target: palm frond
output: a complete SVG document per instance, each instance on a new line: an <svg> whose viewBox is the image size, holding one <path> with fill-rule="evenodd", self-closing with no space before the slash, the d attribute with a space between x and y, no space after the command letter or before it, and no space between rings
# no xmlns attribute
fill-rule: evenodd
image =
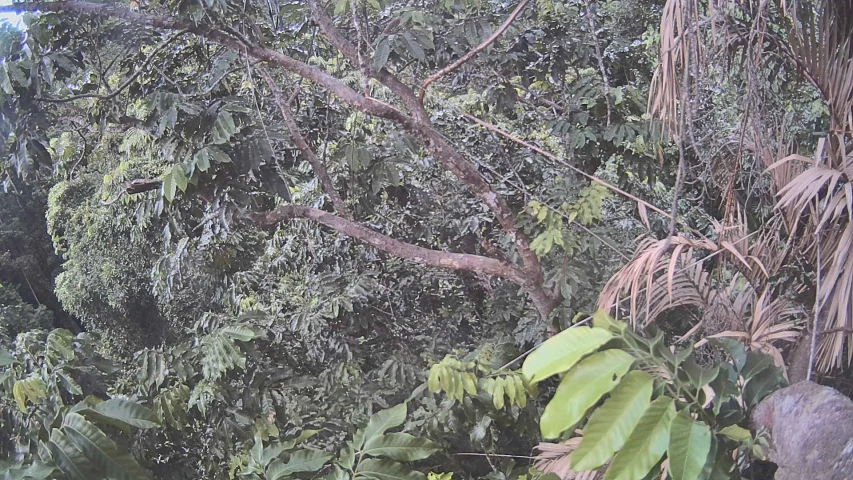
<svg viewBox="0 0 853 480"><path fill-rule="evenodd" d="M604 476L598 470L592 471L576 472L571 470L570 465L570 458L571 454L579 445L582 437L577 436L560 443L540 442L534 449L535 459L533 465L534 468L545 473L554 473L562 480L598 480Z"/></svg>

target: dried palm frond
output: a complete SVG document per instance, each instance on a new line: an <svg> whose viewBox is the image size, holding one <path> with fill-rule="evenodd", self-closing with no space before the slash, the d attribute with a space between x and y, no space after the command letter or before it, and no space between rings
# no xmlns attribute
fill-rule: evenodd
<svg viewBox="0 0 853 480"><path fill-rule="evenodd" d="M579 445L582 437L578 436L569 439L561 443L540 442L534 449L535 457L533 467L538 470L545 473L554 473L562 480L598 480L604 476L599 470L579 472L572 471L570 467L570 460L571 454Z"/></svg>
<svg viewBox="0 0 853 480"><path fill-rule="evenodd" d="M645 325L654 319L652 315L652 300L656 299L654 312L658 310L662 292L654 287L655 283L665 279L665 298L671 302L681 302L686 305L693 301L695 296L702 296L690 282L690 278L683 275L677 275L679 259L682 259L681 268L688 268L687 261L693 258L694 249L718 250L717 245L707 239L697 240L679 236L658 240L648 238L641 241L632 260L610 278L599 296L598 307L609 311L620 303L620 297L624 292L630 299L630 318L634 326ZM641 314L638 308L638 299L645 299L645 315ZM646 318L644 322L640 321L641 316Z"/></svg>
<svg viewBox="0 0 853 480"><path fill-rule="evenodd" d="M771 299L766 288L753 303L744 296L742 303L736 307L741 308L743 313L751 307L752 313L747 323L745 330L741 331L728 330L708 336L711 338L717 338L726 337L739 339L745 343L749 350L755 350L763 352L773 357L775 364L784 370L785 366L781 353L775 343L780 341L785 342L794 342L800 337L800 325L805 316L803 311L797 307L787 299L782 297Z"/></svg>
<svg viewBox="0 0 853 480"><path fill-rule="evenodd" d="M660 30L660 45L659 64L654 73L651 83L648 109L651 114L661 120L666 130L672 134L679 134L677 108L680 97L680 89L678 77L678 70L679 64L683 69L687 62L687 42L683 40L685 31L683 5L682 0L668 0L663 9Z"/></svg>
<svg viewBox="0 0 853 480"><path fill-rule="evenodd" d="M831 167L831 155L822 148L827 142L822 142L814 159L792 154L776 164L793 161L810 162L812 166L803 171L779 192L780 199L775 207L788 218L792 233L802 226L803 236L810 248L802 252L810 262L817 263L817 249L821 252L819 270L822 274L818 280L817 290L819 310L823 318L821 330L830 331L822 337L817 354L817 365L819 370L824 372L850 362L852 353L849 345L853 338L853 171L853 156L848 151L837 167ZM845 363L845 348L848 352Z"/></svg>

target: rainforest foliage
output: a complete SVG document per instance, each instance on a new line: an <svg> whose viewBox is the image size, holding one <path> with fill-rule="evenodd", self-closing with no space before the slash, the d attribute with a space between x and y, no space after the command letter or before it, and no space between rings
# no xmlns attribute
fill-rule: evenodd
<svg viewBox="0 0 853 480"><path fill-rule="evenodd" d="M18 2L0 8L12 21L0 24L0 432L0 474L10 479L313 479L342 480L753 479L768 447L768 433L749 429L749 412L762 398L788 383L815 377L846 389L853 349L853 147L853 4L826 0L263 0L159 0Z"/></svg>

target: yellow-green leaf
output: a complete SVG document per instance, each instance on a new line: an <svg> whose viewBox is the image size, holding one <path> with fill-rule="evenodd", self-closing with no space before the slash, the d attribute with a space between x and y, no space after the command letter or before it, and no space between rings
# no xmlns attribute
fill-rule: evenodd
<svg viewBox="0 0 853 480"><path fill-rule="evenodd" d="M643 371L632 371L626 375L602 406L595 410L583 431L583 437L578 447L571 455L571 470L580 471L594 470L608 461L625 443L649 405L653 388L653 378Z"/></svg>
<svg viewBox="0 0 853 480"><path fill-rule="evenodd" d="M540 420L540 430L545 439L556 438L564 431L570 428L582 419L587 410L615 387L634 361L633 357L625 351L613 349L593 354L582 361L564 376L554 396L545 409Z"/></svg>
<svg viewBox="0 0 853 480"><path fill-rule="evenodd" d="M534 383L559 373L569 370L584 356L595 350L612 338L614 334L604 329L582 326L569 328L547 340L534 351L525 361L522 367L522 372L530 383Z"/></svg>
<svg viewBox="0 0 853 480"><path fill-rule="evenodd" d="M625 444L612 461L605 475L604 480L634 480L643 478L660 459L666 451L669 441L671 419L675 416L674 399L662 395L652 402L632 432Z"/></svg>
<svg viewBox="0 0 853 480"><path fill-rule="evenodd" d="M670 475L673 480L697 480L703 469L711 447L712 434L708 426L703 422L695 422L686 408L677 414L671 423L669 444L667 452L669 460Z"/></svg>

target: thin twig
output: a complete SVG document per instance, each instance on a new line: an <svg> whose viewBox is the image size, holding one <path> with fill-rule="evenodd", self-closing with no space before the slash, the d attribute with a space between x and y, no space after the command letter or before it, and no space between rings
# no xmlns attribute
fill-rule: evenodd
<svg viewBox="0 0 853 480"><path fill-rule="evenodd" d="M615 186L608 183L593 175L589 174L541 148L534 145L511 134L490 123L473 116L467 113L460 111L461 115L489 130L499 134L504 137L514 142L524 146L564 166L594 182L599 184L632 200L643 205L652 210L668 218L672 217L669 213Z"/></svg>
<svg viewBox="0 0 853 480"><path fill-rule="evenodd" d="M137 77L143 73L154 58L159 52L179 37L189 32L189 30L181 30L164 41L156 48L149 55L140 67L134 74L113 91L107 94L98 94L90 93L75 95L64 98L40 97L36 100L53 103L64 103L86 98L96 98L102 100L108 100L116 96L131 84Z"/></svg>
<svg viewBox="0 0 853 480"><path fill-rule="evenodd" d="M511 458L536 459L539 457L519 455L495 454L491 454L471 452L462 452L460 453L455 453L454 456L475 456L488 457Z"/></svg>
<svg viewBox="0 0 853 480"><path fill-rule="evenodd" d="M608 75L606 70L600 45L596 31L596 27L591 6L589 0L585 0L585 4L590 32L593 39L594 49L597 59L600 71L603 79L604 87L604 96L606 104L606 125L610 127L611 121L610 85Z"/></svg>
<svg viewBox="0 0 853 480"><path fill-rule="evenodd" d="M467 62L477 54L496 41L513 22L524 9L531 0L522 0L516 8L498 29L489 37L476 47L455 62L430 76L425 80L420 89L419 98L420 103L423 104L427 88L434 82L443 76L453 72Z"/></svg>
<svg viewBox="0 0 853 480"><path fill-rule="evenodd" d="M820 227L815 231L816 241L816 254L817 258L816 267L816 292L814 306L814 316L810 346L808 367L806 380L811 381L813 374L818 341L819 323L819 319L821 304L820 300L821 278L821 254Z"/></svg>

